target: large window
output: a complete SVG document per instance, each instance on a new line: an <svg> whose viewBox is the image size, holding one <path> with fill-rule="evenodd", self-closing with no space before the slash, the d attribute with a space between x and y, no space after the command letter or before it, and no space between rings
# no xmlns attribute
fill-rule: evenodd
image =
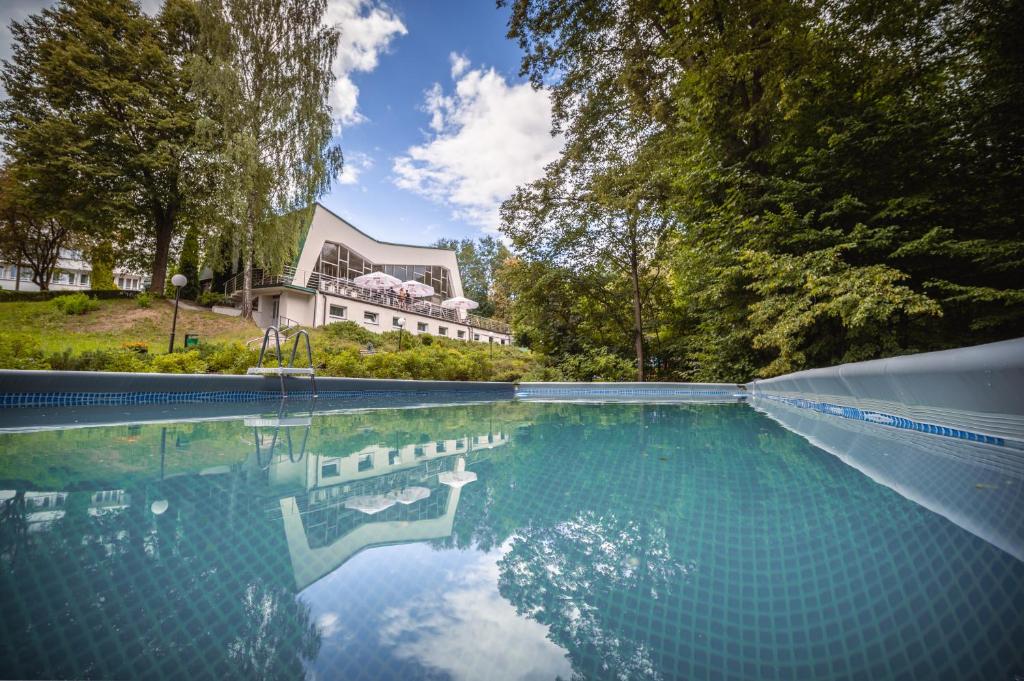
<svg viewBox="0 0 1024 681"><path fill-rule="evenodd" d="M316 266L316 272L332 277L336 277L350 280L373 271L381 271L398 278L403 281L413 280L430 285L435 289L435 296L431 298L435 302L452 297L452 290L449 270L443 266L379 264L373 263L340 244L325 241Z"/></svg>

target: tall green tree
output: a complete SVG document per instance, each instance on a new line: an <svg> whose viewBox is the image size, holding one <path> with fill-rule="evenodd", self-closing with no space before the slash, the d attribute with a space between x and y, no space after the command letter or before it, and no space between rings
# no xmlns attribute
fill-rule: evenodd
<svg viewBox="0 0 1024 681"><path fill-rule="evenodd" d="M18 176L15 168L7 166L0 168L0 258L21 268L27 267L31 272L31 280L42 290L48 290L61 250L71 247L75 234L72 223L58 212L48 211L34 202L32 193ZM20 272L16 283L20 282Z"/></svg>
<svg viewBox="0 0 1024 681"><path fill-rule="evenodd" d="M192 0L167 0L158 18L147 17L133 0L62 0L54 6L10 26L14 39L12 60L4 63L1 77L8 96L0 105L0 128L6 153L33 174L42 178L55 208L75 215L97 237L107 236L123 226L131 226L131 234L117 236L116 241L146 253L155 291L163 290L170 248L182 218L190 209L190 197L201 190L206 154L196 147L196 111L185 66L198 28Z"/></svg>
<svg viewBox="0 0 1024 681"><path fill-rule="evenodd" d="M725 4L710 0L687 3L515 0L508 33L524 48L523 70L536 86L550 88L556 127L566 132L566 150L544 180L560 191L588 186L559 172L574 163L598 179L611 149L623 157L618 184L655 185L650 214L664 214L677 228L667 241L666 259L675 267L667 280L675 295L670 318L660 315L658 327L680 337L668 347L687 377L742 379L825 364L995 340L1024 333L1024 271L1020 181L1024 160L1020 135L1021 53L1009 37L1022 26L1018 0L870 1L792 3L770 0ZM541 219L548 201L518 202L527 219Z"/></svg>
<svg viewBox="0 0 1024 681"><path fill-rule="evenodd" d="M510 255L508 248L498 239L491 236L484 236L478 239L439 239L433 246L455 251L465 295L479 303L479 313L485 316L496 316L497 308L494 289L498 270Z"/></svg>
<svg viewBox="0 0 1024 681"><path fill-rule="evenodd" d="M332 119L327 97L332 80L331 64L337 49L339 33L322 22L327 0L202 0L202 58L193 65L198 91L207 102L208 112L222 142L219 161L229 169L220 188L224 214L220 239L237 245L244 272L242 311L245 317L252 318L252 268L279 268L296 247L298 234L310 217L308 208L326 189L343 164L340 148L332 144Z"/></svg>
<svg viewBox="0 0 1024 681"><path fill-rule="evenodd" d="M182 288L180 293L181 297L187 300L195 300L200 290L199 282L200 258L199 229L192 225L186 232L182 245L176 272L186 276L187 284Z"/></svg>

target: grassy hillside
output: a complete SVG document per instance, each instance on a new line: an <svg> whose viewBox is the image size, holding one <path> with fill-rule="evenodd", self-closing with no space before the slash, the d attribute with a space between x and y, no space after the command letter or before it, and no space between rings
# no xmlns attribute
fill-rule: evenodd
<svg viewBox="0 0 1024 681"><path fill-rule="evenodd" d="M103 350L120 348L125 343L148 343L150 351L166 351L173 313L173 301L153 299L151 308L142 308L133 299L97 300L99 309L82 315L69 315L59 310L53 301L0 303L0 322L4 336L13 335L29 338L44 352ZM252 322L204 311L200 312L179 308L176 342L181 343L185 333L199 333L202 338L210 342L245 341L262 333Z"/></svg>
<svg viewBox="0 0 1024 681"><path fill-rule="evenodd" d="M96 309L80 314L66 314L55 301L0 303L0 368L155 372L174 373L242 373L256 363L257 347L246 347L246 342L263 334L254 323L206 311L180 309L177 331L177 352L170 356L166 353L174 303L156 298L147 309L133 300L95 301ZM399 333L374 334L349 321L310 332L318 374L332 376L459 380L513 380L542 378L545 372L541 359L532 353L515 348L463 342L426 335L414 336L404 334L402 352L398 351ZM186 332L200 335L200 348L185 353L181 347ZM375 352L367 355L366 348L371 342Z"/></svg>

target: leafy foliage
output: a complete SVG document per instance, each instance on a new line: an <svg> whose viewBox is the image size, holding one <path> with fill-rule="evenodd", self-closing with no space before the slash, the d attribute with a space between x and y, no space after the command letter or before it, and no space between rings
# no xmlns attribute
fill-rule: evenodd
<svg viewBox="0 0 1024 681"><path fill-rule="evenodd" d="M510 255L508 248L499 240L490 236L485 236L478 239L440 239L434 243L435 247L455 250L465 296L479 303L478 313L487 317L504 318L505 307L500 292L495 288L497 272Z"/></svg>
<svg viewBox="0 0 1024 681"><path fill-rule="evenodd" d="M566 150L542 180L522 189L504 208L504 227L525 263L507 272L514 319L544 352L578 352L599 346L626 357L629 335L621 330L609 337L607 320L621 320L631 313L627 297L607 295L599 306L590 290L626 291L629 272L583 257L613 237L622 215L667 220L668 230L656 247L638 250L653 264L643 335L653 347L655 373L666 378L736 380L814 366L998 340L1024 333L1024 195L1018 190L1024 163L1024 114L1017 104L1024 93L1024 63L1012 37L1024 28L1019 2L1001 0L875 3L868 0L795 4L764 0L728 5L709 1L683 4L586 0L570 5L560 0L513 0L509 34L524 48L523 73L552 93L556 128L565 132ZM542 278L565 287L535 285Z"/></svg>
<svg viewBox="0 0 1024 681"><path fill-rule="evenodd" d="M84 293L79 292L70 295L54 298L52 303L55 308L66 315L82 315L97 310L100 306L98 302L88 296Z"/></svg>
<svg viewBox="0 0 1024 681"><path fill-rule="evenodd" d="M331 109L326 102L332 79L331 65L338 46L339 31L323 22L326 0L205 0L200 3L200 55L191 63L197 91L206 103L206 119L200 123L216 146L219 167L220 243L211 245L215 253L229 243L233 261L241 260L245 277L242 306L244 318L252 315L251 277L253 266L277 268L294 252L301 228L308 224L312 202L328 188L332 177L342 168L342 151L332 143Z"/></svg>

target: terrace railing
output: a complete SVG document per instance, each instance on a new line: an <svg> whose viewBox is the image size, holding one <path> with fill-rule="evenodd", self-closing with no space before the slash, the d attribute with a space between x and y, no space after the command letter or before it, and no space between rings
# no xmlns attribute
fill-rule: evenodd
<svg viewBox="0 0 1024 681"><path fill-rule="evenodd" d="M504 322L472 314L461 317L458 311L442 307L438 304L428 300L404 299L391 291L372 289L357 285L350 279L301 270L288 266L279 274L271 274L262 270L253 270L252 285L253 289L289 285L303 287L355 300L363 301L384 307L429 317L482 330L505 334L511 333L510 327ZM225 295L232 296L240 293L244 285L244 273L239 273L225 283Z"/></svg>

